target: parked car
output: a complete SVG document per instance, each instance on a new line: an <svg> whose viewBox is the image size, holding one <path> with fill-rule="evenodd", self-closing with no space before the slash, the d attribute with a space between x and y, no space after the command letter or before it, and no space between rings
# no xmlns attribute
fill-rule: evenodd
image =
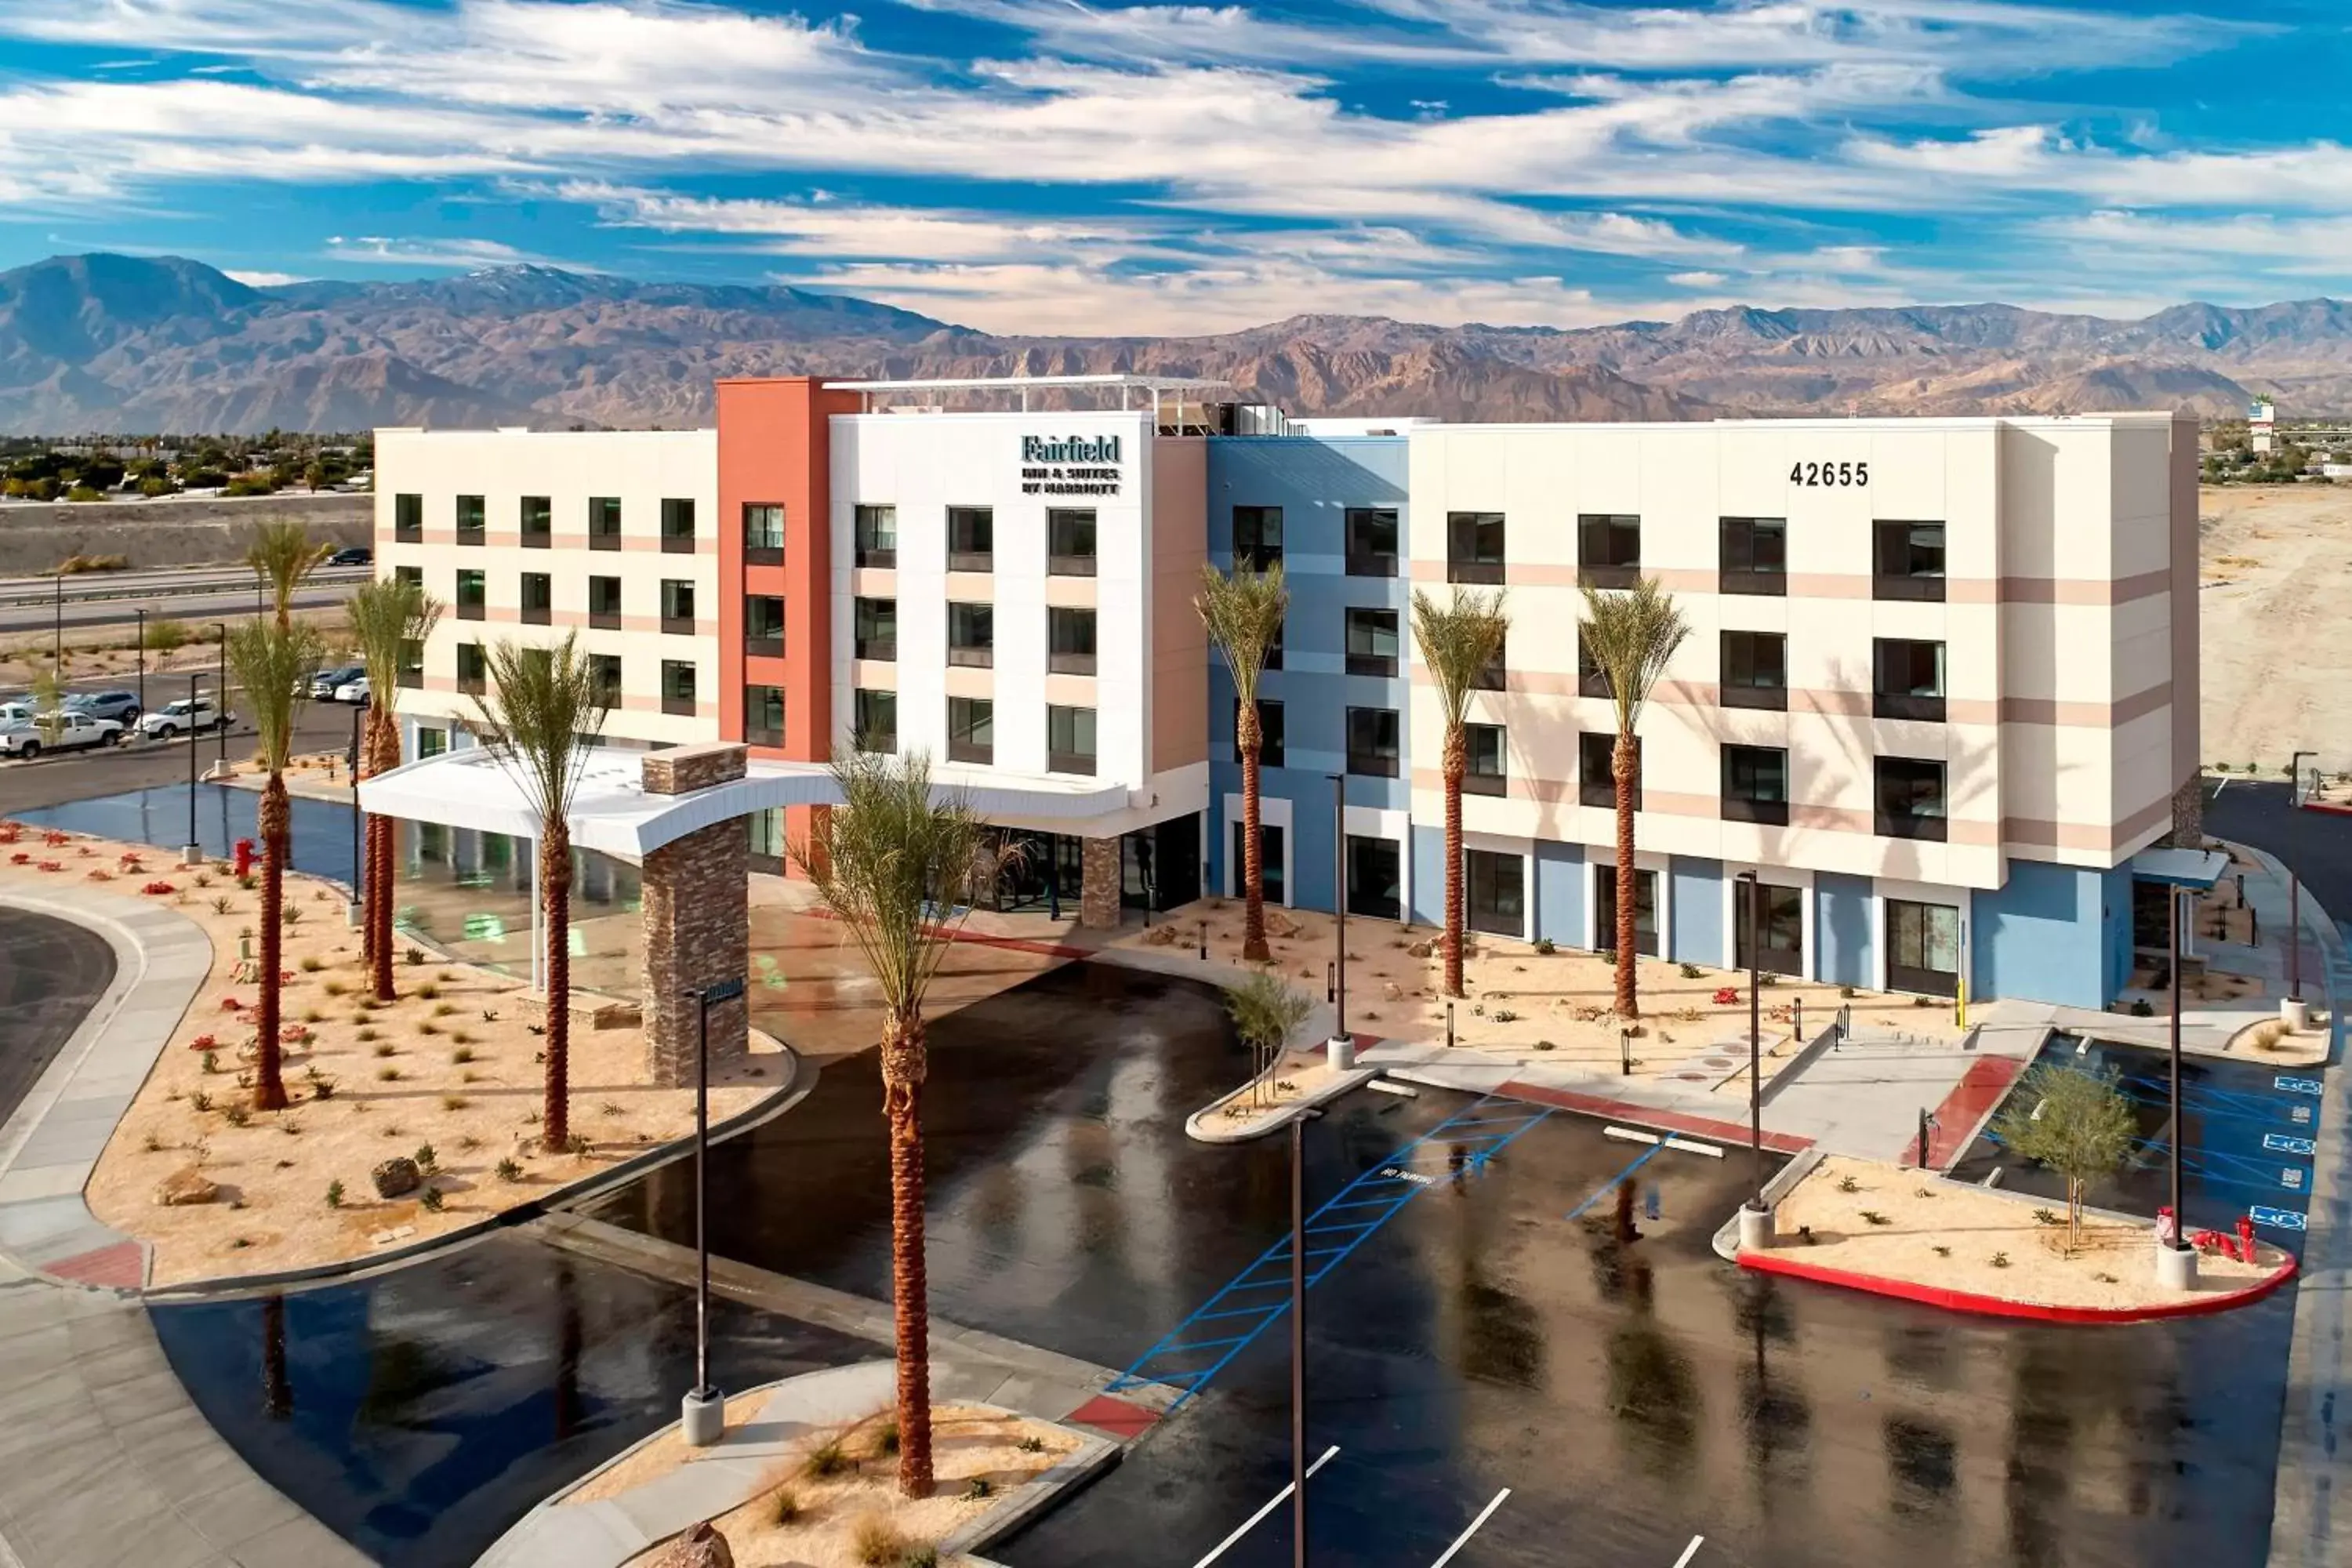
<svg viewBox="0 0 2352 1568"><path fill-rule="evenodd" d="M371 700L371 685L365 675L362 675L341 686L333 693L333 700L339 702L362 706Z"/></svg>
<svg viewBox="0 0 2352 1568"><path fill-rule="evenodd" d="M0 754L30 760L47 751L62 752L117 744L126 732L122 724L69 709L35 720L30 724L0 728Z"/></svg>
<svg viewBox="0 0 2352 1568"><path fill-rule="evenodd" d="M339 689L365 673L364 665L350 665L320 670L310 681L309 695L312 700L335 700Z"/></svg>
<svg viewBox="0 0 2352 1568"><path fill-rule="evenodd" d="M27 701L14 700L0 703L0 727L31 724L37 716L36 709Z"/></svg>
<svg viewBox="0 0 2352 1568"><path fill-rule="evenodd" d="M340 551L329 557L327 564L336 566L372 565L372 550L367 547L351 547Z"/></svg>
<svg viewBox="0 0 2352 1568"><path fill-rule="evenodd" d="M133 690L120 689L72 695L66 700L64 707L129 726L135 725L142 711L137 693Z"/></svg>
<svg viewBox="0 0 2352 1568"><path fill-rule="evenodd" d="M184 699L173 700L161 710L148 712L138 722L139 732L152 739L170 739L184 734L205 731L235 721L234 712L218 712L211 698L199 698L193 701Z"/></svg>

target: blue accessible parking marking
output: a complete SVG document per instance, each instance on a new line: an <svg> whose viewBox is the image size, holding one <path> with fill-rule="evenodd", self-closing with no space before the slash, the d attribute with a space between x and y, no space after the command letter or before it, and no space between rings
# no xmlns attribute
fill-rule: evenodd
<svg viewBox="0 0 2352 1568"><path fill-rule="evenodd" d="M2274 1079L2274 1087L2281 1091L2315 1097L2322 1095L2324 1089L2320 1080L2281 1075Z"/></svg>
<svg viewBox="0 0 2352 1568"><path fill-rule="evenodd" d="M2315 1146L2314 1140L2274 1134L2264 1134L2263 1144L2265 1150L2306 1157L2314 1156Z"/></svg>
<svg viewBox="0 0 2352 1568"><path fill-rule="evenodd" d="M2255 1225L2278 1229L2303 1232L2307 1228L2305 1215L2298 1211L2254 1205L2249 1211L2249 1216Z"/></svg>

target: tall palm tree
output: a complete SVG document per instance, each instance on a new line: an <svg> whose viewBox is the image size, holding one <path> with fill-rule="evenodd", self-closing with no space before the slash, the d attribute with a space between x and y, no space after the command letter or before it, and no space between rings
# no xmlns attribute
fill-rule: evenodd
<svg viewBox="0 0 2352 1568"><path fill-rule="evenodd" d="M1244 924L1244 960L1262 963L1271 958L1265 930L1260 831L1260 755L1262 742L1256 695L1266 656L1280 637L1288 599L1282 563L1276 561L1261 574L1238 565L1230 577L1205 563L1195 605L1210 637L1225 657L1237 696L1236 748L1243 773Z"/></svg>
<svg viewBox="0 0 2352 1568"><path fill-rule="evenodd" d="M923 1000L979 890L992 886L997 870L989 832L960 796L934 797L928 755L897 756L843 750L831 765L842 804L815 815L810 833L787 848L843 925L875 976L884 1008L880 1064L889 1138L893 1223L893 1270L900 1488L909 1497L929 1496L933 1484L929 1373L921 1089L928 1066Z"/></svg>
<svg viewBox="0 0 2352 1568"><path fill-rule="evenodd" d="M394 707L404 647L427 640L444 607L417 584L395 578L372 580L354 590L347 605L351 630L366 669L371 697L360 761L364 777L379 774L401 765L403 747ZM379 815L366 821L365 893L362 908L363 958L374 995L387 1003L395 997L392 952L396 852L394 822Z"/></svg>
<svg viewBox="0 0 2352 1568"><path fill-rule="evenodd" d="M1450 604L1442 605L1423 590L1413 594L1413 622L1416 642L1435 685L1444 730L1441 763L1444 782L1445 879L1444 994L1458 997L1464 994L1465 900L1463 880L1462 799L1466 765L1466 722L1468 703L1485 671L1501 656L1509 626L1501 589L1490 595L1455 588Z"/></svg>
<svg viewBox="0 0 2352 1568"><path fill-rule="evenodd" d="M545 945L546 1043L542 1147L559 1152L572 1142L568 1121L568 1067L570 951L569 900L572 873L568 816L585 763L608 713L603 686L589 658L579 651L575 633L552 648L499 641L487 650L488 691L476 700L477 713L463 722L510 776L541 822L538 844Z"/></svg>
<svg viewBox="0 0 2352 1568"><path fill-rule="evenodd" d="M291 598L316 566L331 552L331 546L313 540L302 523L286 519L274 519L258 524L248 544L246 562L268 588L279 626L291 625Z"/></svg>
<svg viewBox="0 0 2352 1568"><path fill-rule="evenodd" d="M320 658L321 641L313 627L257 618L233 627L227 634L226 658L232 672L244 689L256 728L259 755L268 773L257 814L264 852L261 884L258 1033L254 1105L259 1111L283 1109L288 1102L280 1068L283 881L290 849L290 801L285 783L299 709L308 697L308 679Z"/></svg>
<svg viewBox="0 0 2352 1568"><path fill-rule="evenodd" d="M1636 973L1636 898L1634 792L1639 771L1635 729L1643 705L1690 629L1673 596L1653 577L1643 577L1630 592L1606 592L1585 585L1586 617L1580 630L1586 650L1610 684L1617 725L1612 761L1616 829L1615 1011L1627 1020L1640 1017Z"/></svg>

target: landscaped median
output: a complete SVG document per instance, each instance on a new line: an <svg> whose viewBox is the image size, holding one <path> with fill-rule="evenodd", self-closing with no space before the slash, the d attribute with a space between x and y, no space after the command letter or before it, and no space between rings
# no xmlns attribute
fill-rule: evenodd
<svg viewBox="0 0 2352 1568"><path fill-rule="evenodd" d="M2079 1239L2070 1245L2063 1205L1943 1179L1917 1169L1830 1155L1800 1176L1776 1202L1774 1247L1737 1252L1741 1267L1851 1288L1971 1313L2068 1322L2119 1322L2223 1310L2260 1300L2294 1274L2293 1257L2259 1242L2252 1263L2208 1251L2199 1260L2199 1283L2187 1292L2166 1289L2156 1279L2154 1227L2123 1215L2086 1213Z"/></svg>
<svg viewBox="0 0 2352 1568"><path fill-rule="evenodd" d="M1186 1132L1198 1141L1213 1143L1239 1142L1276 1131L1309 1110L1349 1092L1377 1076L1379 1069L1368 1068L1339 1069L1331 1064L1326 1048L1291 1053L1265 1073L1187 1118Z"/></svg>

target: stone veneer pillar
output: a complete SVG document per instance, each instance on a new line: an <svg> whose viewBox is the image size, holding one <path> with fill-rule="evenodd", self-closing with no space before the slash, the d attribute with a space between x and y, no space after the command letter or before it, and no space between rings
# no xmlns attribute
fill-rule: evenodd
<svg viewBox="0 0 2352 1568"><path fill-rule="evenodd" d="M2172 828L2161 842L2176 847L2200 849L2203 847L2201 773L2193 775L2175 792L2172 802Z"/></svg>
<svg viewBox="0 0 2352 1568"><path fill-rule="evenodd" d="M652 1081L666 1087L689 1086L695 1079L700 1007L688 991L745 976L748 970L748 830L743 818L730 817L648 853L642 866L645 1039ZM717 742L646 752L641 763L641 786L648 795L685 795L745 776L745 747L740 743ZM748 1053L748 1005L741 997L710 1008L708 1045L714 1068Z"/></svg>
<svg viewBox="0 0 2352 1568"><path fill-rule="evenodd" d="M1113 930L1120 926L1123 867L1120 838L1115 837L1089 837L1083 840L1082 878L1079 925L1085 928Z"/></svg>

